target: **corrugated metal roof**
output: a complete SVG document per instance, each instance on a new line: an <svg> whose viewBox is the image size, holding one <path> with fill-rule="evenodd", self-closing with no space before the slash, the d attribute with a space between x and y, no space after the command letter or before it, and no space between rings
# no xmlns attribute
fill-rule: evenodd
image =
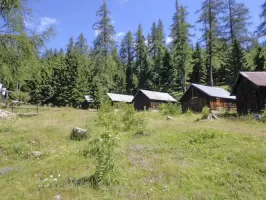
<svg viewBox="0 0 266 200"><path fill-rule="evenodd" d="M117 102L122 102L131 103L134 97L135 96L129 95L116 94L112 93L107 93L107 94L110 98L112 101Z"/></svg>
<svg viewBox="0 0 266 200"><path fill-rule="evenodd" d="M266 86L266 72L240 72L241 75L245 77L252 82L258 86Z"/></svg>
<svg viewBox="0 0 266 200"><path fill-rule="evenodd" d="M89 95L85 95L84 97L87 102L93 102L93 98Z"/></svg>
<svg viewBox="0 0 266 200"><path fill-rule="evenodd" d="M234 96L230 96L230 93L227 91L221 88L217 87L203 86L204 85L194 84L190 84L193 86L197 88L202 91L208 95L212 97L224 98L229 99L236 99L236 97Z"/></svg>
<svg viewBox="0 0 266 200"><path fill-rule="evenodd" d="M153 100L167 101L170 102L177 102L177 100L175 100L172 96L167 93L158 92L145 90L140 90L142 93L150 99Z"/></svg>

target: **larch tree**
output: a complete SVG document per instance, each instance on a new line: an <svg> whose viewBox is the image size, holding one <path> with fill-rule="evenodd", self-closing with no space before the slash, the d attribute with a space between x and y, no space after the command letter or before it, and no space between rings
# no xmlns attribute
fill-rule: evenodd
<svg viewBox="0 0 266 200"><path fill-rule="evenodd" d="M201 23L203 26L202 30L203 34L203 38L202 36L203 42L204 40L206 44L207 56L207 60L208 80L208 84L213 87L213 69L215 64L214 60L220 60L214 57L218 56L218 44L219 46L218 38L220 35L220 25L219 27L220 22L221 22L219 18L220 14L222 14L224 10L224 4L223 0L204 0L202 3L201 9L197 12L201 12L200 18L197 23Z"/></svg>
<svg viewBox="0 0 266 200"><path fill-rule="evenodd" d="M249 11L247 7L246 7L244 3L237 3L236 0L226 0L225 3L225 14L223 15L224 29L223 27L224 37L229 40L232 45L234 38L242 44L250 40L249 31L248 32L248 27L250 24L250 20Z"/></svg>
<svg viewBox="0 0 266 200"><path fill-rule="evenodd" d="M260 17L262 22L260 24L257 29L258 36L261 37L266 35L266 1L261 5L262 13L261 11Z"/></svg>

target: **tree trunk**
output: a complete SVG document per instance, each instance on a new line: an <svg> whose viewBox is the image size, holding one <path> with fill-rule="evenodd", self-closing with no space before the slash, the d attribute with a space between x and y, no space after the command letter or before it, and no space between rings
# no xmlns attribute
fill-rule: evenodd
<svg viewBox="0 0 266 200"><path fill-rule="evenodd" d="M209 0L209 9L208 7L209 11L208 10L209 17L208 15L209 19L209 40L208 44L209 48L209 85L212 86L213 86L213 76L212 61L212 15L211 0Z"/></svg>

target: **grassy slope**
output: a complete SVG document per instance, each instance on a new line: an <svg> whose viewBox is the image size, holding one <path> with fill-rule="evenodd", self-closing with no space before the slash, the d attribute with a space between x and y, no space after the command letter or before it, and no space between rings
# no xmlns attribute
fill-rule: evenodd
<svg viewBox="0 0 266 200"><path fill-rule="evenodd" d="M56 195L61 194L64 199L261 199L266 198L266 149L265 126L261 123L222 119L210 122L195 122L198 116L181 116L172 121L168 121L158 113L141 113L147 120L150 136L132 137L133 133L120 133L120 146L117 150L117 164L120 168L121 184L111 187L94 190L87 186L76 187L67 181L68 177L80 178L94 173L94 159L84 158L79 152L88 147L88 141L74 142L69 140L69 135L73 127L89 127L92 139L100 131L94 121L97 113L70 109L53 109L42 111L38 117L28 118L22 118L15 121L0 121L0 168L7 167L15 167L16 170L0 177L1 188L0 193L1 199L52 199ZM32 159L27 153L35 150L41 151L46 154L42 159ZM56 176L57 182L53 180Z"/></svg>

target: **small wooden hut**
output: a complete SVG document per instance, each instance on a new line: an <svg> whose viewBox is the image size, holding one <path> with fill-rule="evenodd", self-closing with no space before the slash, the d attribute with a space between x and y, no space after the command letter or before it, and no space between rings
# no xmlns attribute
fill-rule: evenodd
<svg viewBox="0 0 266 200"><path fill-rule="evenodd" d="M266 72L240 72L238 77L233 88L233 95L236 95L237 100L236 102L237 106L237 110L239 114L258 113L259 113L264 110L265 110L266 98Z"/></svg>
<svg viewBox="0 0 266 200"><path fill-rule="evenodd" d="M92 106L94 102L93 98L89 95L85 95L84 98L84 100L81 104L81 108L84 109L89 109L91 106L92 108Z"/></svg>
<svg viewBox="0 0 266 200"><path fill-rule="evenodd" d="M172 102L170 103L175 103L177 102L170 94L166 93L152 91L144 90L139 90L135 96L133 100L134 106L136 110L143 110L147 109L147 110L151 108L152 109L157 109L158 105L162 103L167 103Z"/></svg>
<svg viewBox="0 0 266 200"><path fill-rule="evenodd" d="M201 112L203 108L203 107L207 106L208 107L212 110L216 110L220 108L228 110L236 109L236 97L234 96L230 96L229 92L221 88L217 87L212 87L196 84L191 84L190 86L184 94L179 101L181 102L182 108L184 112L190 109L194 112Z"/></svg>

